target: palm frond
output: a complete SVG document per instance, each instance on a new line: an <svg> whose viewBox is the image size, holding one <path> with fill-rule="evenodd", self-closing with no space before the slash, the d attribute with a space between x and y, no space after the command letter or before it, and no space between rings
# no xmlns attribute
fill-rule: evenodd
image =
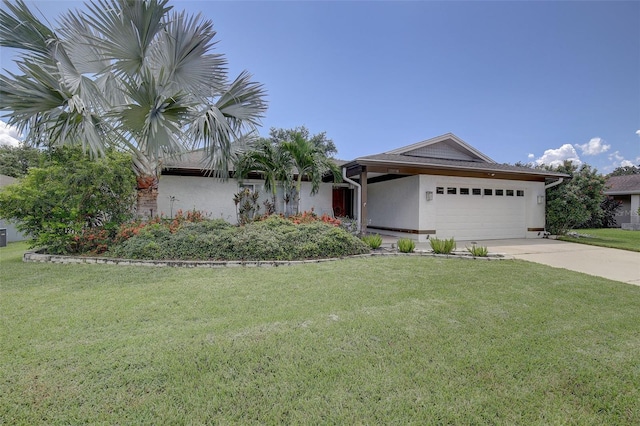
<svg viewBox="0 0 640 426"><path fill-rule="evenodd" d="M152 45L148 58L149 67L154 70L154 74L158 76L162 73L166 82L181 88L190 93L207 93L210 89L220 93L226 85L226 61L222 55L208 53L215 43L213 39L216 33L213 29L213 24L210 20L202 21L200 15L190 16L183 12L172 14L165 28L158 37L158 41Z"/></svg>
<svg viewBox="0 0 640 426"><path fill-rule="evenodd" d="M24 50L29 52L36 57L42 59L49 56L51 43L57 39L54 32L48 27L31 12L23 0L19 0L14 4L6 0L4 0L4 5L6 9L0 10L0 46Z"/></svg>
<svg viewBox="0 0 640 426"><path fill-rule="evenodd" d="M100 50L105 60L112 61L112 71L117 74L134 75L143 67L148 50L156 36L164 27L163 17L172 7L166 7L168 0L129 1L125 0L98 0L87 4L88 13L83 13L83 17L91 27L95 35L91 40L96 49Z"/></svg>

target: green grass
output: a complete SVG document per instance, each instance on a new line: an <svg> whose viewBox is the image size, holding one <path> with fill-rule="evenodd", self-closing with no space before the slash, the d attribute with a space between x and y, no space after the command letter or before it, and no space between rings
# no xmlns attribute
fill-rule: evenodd
<svg viewBox="0 0 640 426"><path fill-rule="evenodd" d="M21 263L22 243L0 249L0 424L574 424L640 424L640 287L517 260L483 261L421 257L375 257L279 268L194 269Z"/></svg>
<svg viewBox="0 0 640 426"><path fill-rule="evenodd" d="M576 238L567 236L560 237L561 240L592 245L613 248L621 249L640 252L640 231L634 231L611 228L606 228L602 229L580 229L574 231L580 234L590 235L587 237Z"/></svg>

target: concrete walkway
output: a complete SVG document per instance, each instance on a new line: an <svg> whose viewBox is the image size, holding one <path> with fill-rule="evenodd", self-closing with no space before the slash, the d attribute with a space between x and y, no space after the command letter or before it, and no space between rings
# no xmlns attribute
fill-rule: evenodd
<svg viewBox="0 0 640 426"><path fill-rule="evenodd" d="M509 239L505 240L482 240L476 241L478 246L487 246L490 253L498 253L515 258L579 272L636 285L640 285L640 252L599 247L550 239ZM459 241L457 245L458 249L463 249L467 246L471 246L471 242ZM430 249L429 243L419 243L416 248L424 250ZM394 237L385 237L390 242L398 239Z"/></svg>

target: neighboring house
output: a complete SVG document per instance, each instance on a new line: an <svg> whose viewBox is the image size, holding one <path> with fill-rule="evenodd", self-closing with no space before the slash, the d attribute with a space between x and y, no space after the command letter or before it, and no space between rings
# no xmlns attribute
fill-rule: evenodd
<svg viewBox="0 0 640 426"><path fill-rule="evenodd" d="M6 229L6 238L7 242L12 242L26 240L27 238L23 234L19 232L13 224L3 219L0 219L0 229ZM0 174L0 189L8 185L15 183L17 180L16 178Z"/></svg>
<svg viewBox="0 0 640 426"><path fill-rule="evenodd" d="M606 185L605 195L608 195L621 202L621 207L615 217L616 222L615 226L625 229L633 229L640 230L640 217L637 210L640 208L640 174L635 175L615 176L608 178Z"/></svg>
<svg viewBox="0 0 640 426"><path fill-rule="evenodd" d="M324 183L316 196L309 196L309 183L303 183L301 210L313 209L319 214L327 213L358 218L361 231L408 237L424 242L431 236L461 240L514 238L539 238L545 234L545 188L558 184L569 175L537 169L498 164L454 135L450 133L438 137L380 154L362 157L340 164L345 178L342 184ZM169 215L179 209L196 209L206 211L212 216L235 222L236 214L233 195L239 191L241 184L234 179L224 181L204 176L199 158L191 156L167 165L160 180L158 205L162 213ZM257 176L253 176L242 183L262 192L264 200L263 181ZM171 196L175 200L171 206Z"/></svg>

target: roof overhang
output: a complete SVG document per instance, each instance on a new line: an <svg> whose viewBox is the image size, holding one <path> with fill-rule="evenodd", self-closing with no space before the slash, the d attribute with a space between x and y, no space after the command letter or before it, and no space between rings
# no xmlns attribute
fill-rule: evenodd
<svg viewBox="0 0 640 426"><path fill-rule="evenodd" d="M606 195L612 195L610 196L619 195L638 195L640 194L640 190L626 190L622 191L610 190L605 190L604 193Z"/></svg>
<svg viewBox="0 0 640 426"><path fill-rule="evenodd" d="M353 177L358 178L361 172L366 171L368 176L393 175L405 176L422 174L435 175L465 177L545 182L550 179L570 178L570 175L543 170L520 168L510 168L494 163L471 163L467 165L459 164L453 165L426 163L419 161L395 161L372 159L358 159L344 165L347 170L347 177Z"/></svg>

